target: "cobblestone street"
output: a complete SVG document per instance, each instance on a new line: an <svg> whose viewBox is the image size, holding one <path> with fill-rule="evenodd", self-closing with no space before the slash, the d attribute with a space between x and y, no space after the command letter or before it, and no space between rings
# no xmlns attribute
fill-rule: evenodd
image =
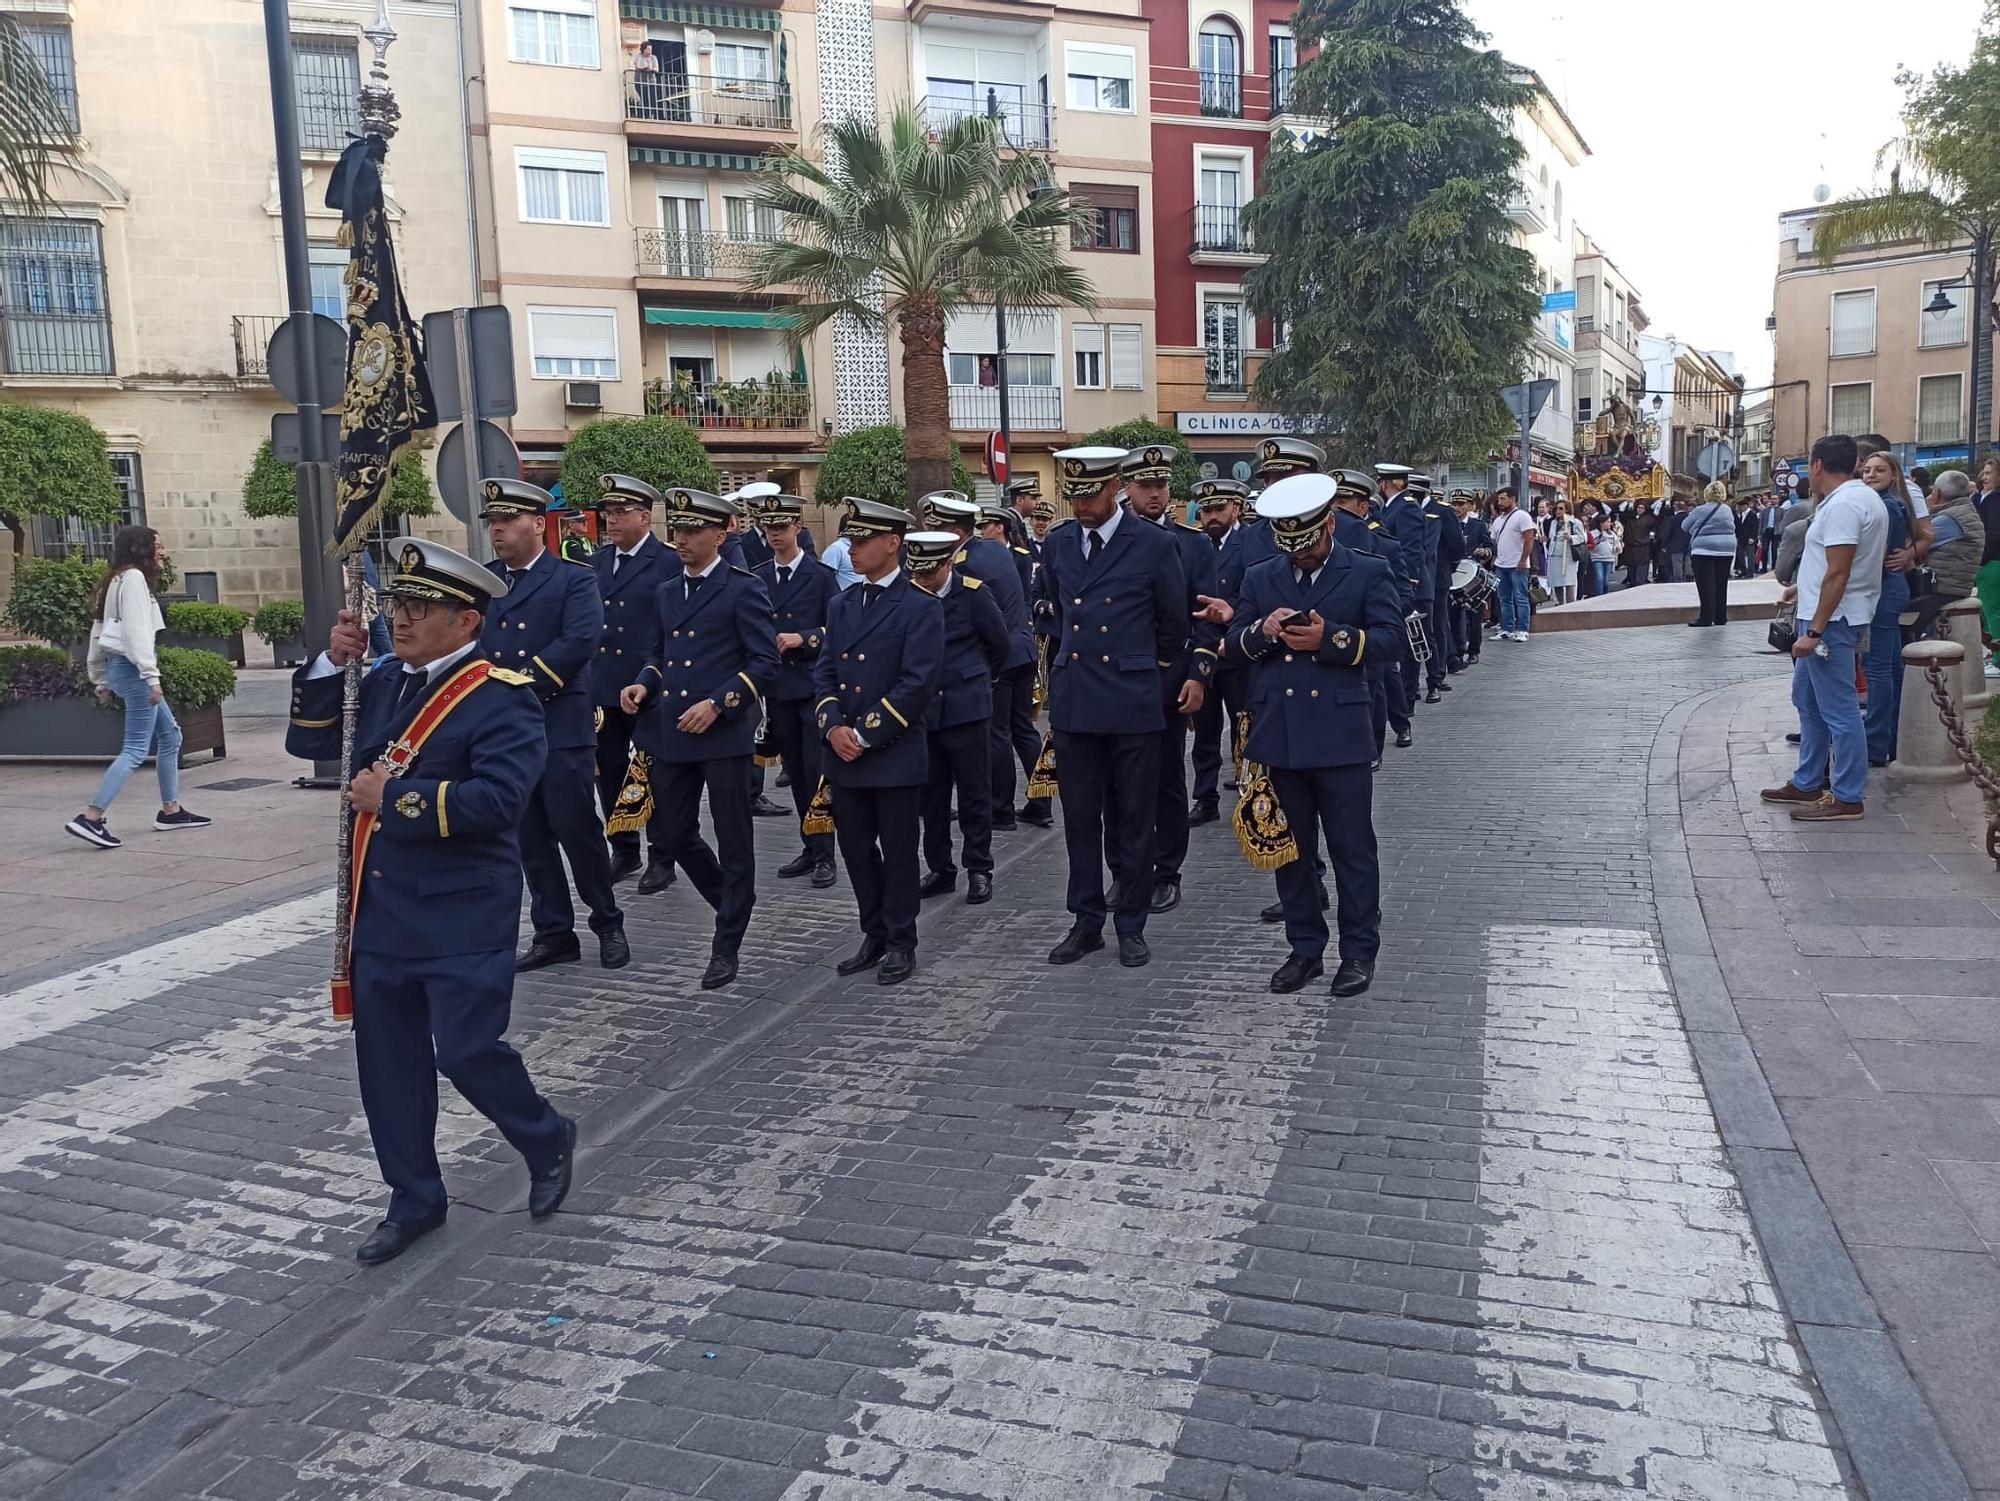
<svg viewBox="0 0 2000 1501"><path fill-rule="evenodd" d="M851 892L770 879L792 825L760 820L759 903L737 985L699 992L711 918L684 880L657 898L622 891L636 962L620 974L572 964L525 978L511 1032L548 1095L582 1121L578 1186L559 1216L531 1225L519 1159L451 1094L440 1152L455 1199L447 1228L386 1269L357 1269L350 1254L385 1201L360 1115L347 1036L324 1015L331 905L324 880L190 926L132 935L127 954L29 966L0 990L0 1496L307 1501L388 1497L572 1501L958 1497L1034 1501L1660 1497L1707 1501L2000 1497L1991 1433L1994 1358L1911 1333L1923 1297L1889 1310L1885 1278L1917 1276L1849 1228L1865 1192L1836 1193L1761 1032L1780 1024L1713 906L1776 888L1719 841L1879 871L1924 832L1962 930L1992 933L2000 886L1932 789L1895 794L1809 850L1755 809L1755 781L1784 755L1784 673L1754 621L1719 630L1576 631L1491 646L1376 780L1386 940L1374 990L1355 1002L1265 989L1285 943L1256 913L1272 896L1223 823L1196 831L1181 910L1152 920L1150 968L1042 962L1065 926L1059 832L1001 834L993 904L927 903L916 979L893 990L833 973L855 941ZM1974 1310L2000 1229L1993 1168L1961 1173L1993 1210L1946 1244ZM1774 910L1756 947L1798 973L1865 962L1799 950ZM1991 986L1967 965L1958 993L1990 1030ZM1909 1160L1957 1161L1942 1124Z"/></svg>

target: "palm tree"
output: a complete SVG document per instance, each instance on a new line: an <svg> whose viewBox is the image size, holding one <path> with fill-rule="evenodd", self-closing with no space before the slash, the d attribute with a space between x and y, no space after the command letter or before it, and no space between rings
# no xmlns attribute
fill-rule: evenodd
<svg viewBox="0 0 2000 1501"><path fill-rule="evenodd" d="M1927 78L1902 75L1908 94L1904 112L1905 134L1882 148L1877 164L1891 167L1889 191L1853 195L1829 207L1813 226L1815 255L1824 267L1855 247L1902 242L1971 249L1968 284L1972 315L1972 387L1971 462L1976 463L1992 432L1993 373L1992 316L1995 312L1996 249L2000 249L2000 114L1993 105L2000 87L2000 9L1991 7L1969 65L1941 67Z"/></svg>
<svg viewBox="0 0 2000 1501"><path fill-rule="evenodd" d="M0 12L0 204L14 204L32 210L46 208L51 200L48 184L52 170L61 158L60 148L72 141L74 130L67 105L51 84L18 17Z"/></svg>
<svg viewBox="0 0 2000 1501"><path fill-rule="evenodd" d="M958 310L991 306L997 294L1013 306L1095 305L1090 279L1063 259L1061 242L1084 216L1063 191L1043 186L1043 161L1031 153L1009 151L997 119L974 115L934 126L907 102L895 110L884 129L869 117L850 118L823 126L816 142L824 162L797 151L786 152L759 181L756 198L782 216L786 236L756 249L747 280L754 289L796 285L804 295L786 319L794 343L842 314L896 332L900 339L911 498L950 485L950 410L944 351L949 315Z"/></svg>

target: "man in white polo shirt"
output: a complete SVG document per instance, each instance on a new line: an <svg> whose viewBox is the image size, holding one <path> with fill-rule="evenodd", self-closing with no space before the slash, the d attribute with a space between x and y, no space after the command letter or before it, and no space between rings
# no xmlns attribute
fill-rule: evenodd
<svg viewBox="0 0 2000 1501"><path fill-rule="evenodd" d="M1494 491L1495 512L1490 528L1499 595L1500 628L1491 639L1528 641L1530 622L1529 580L1534 568L1533 546L1540 532L1531 517L1517 506L1517 492L1509 485Z"/></svg>
<svg viewBox="0 0 2000 1501"><path fill-rule="evenodd" d="M1764 802L1789 805L1794 820L1812 822L1861 819L1868 765L1865 729L1855 684L1855 656L1864 644L1879 596L1889 520L1879 496L1854 477L1857 447L1852 437L1825 436L1811 448L1809 480L1818 504L1807 533L1796 586L1793 700L1800 717L1800 757L1791 781L1761 792Z"/></svg>

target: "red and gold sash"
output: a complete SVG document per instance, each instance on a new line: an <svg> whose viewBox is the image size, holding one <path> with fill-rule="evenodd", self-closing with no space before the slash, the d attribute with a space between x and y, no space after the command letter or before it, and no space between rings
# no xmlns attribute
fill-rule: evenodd
<svg viewBox="0 0 2000 1501"><path fill-rule="evenodd" d="M467 662L449 675L426 701L402 737L391 744L380 759L393 778L402 776L411 768L427 739L454 709L486 679L493 665L484 659ZM379 822L379 813L357 810L353 830L348 929L350 950L359 907L366 853ZM352 1021L351 953L338 954L332 986L332 1012L335 1020Z"/></svg>

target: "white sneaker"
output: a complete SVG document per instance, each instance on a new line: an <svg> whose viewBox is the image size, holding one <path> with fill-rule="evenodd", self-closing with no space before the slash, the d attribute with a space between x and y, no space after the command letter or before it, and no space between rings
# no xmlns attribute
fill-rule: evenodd
<svg viewBox="0 0 2000 1501"><path fill-rule="evenodd" d="M1527 642L1530 638L1530 633L1527 631L1519 631L1514 634L1514 640L1521 642Z"/></svg>
<svg viewBox="0 0 2000 1501"><path fill-rule="evenodd" d="M1989 661L1983 666L1984 677L1988 680L2000 679L2000 665Z"/></svg>

